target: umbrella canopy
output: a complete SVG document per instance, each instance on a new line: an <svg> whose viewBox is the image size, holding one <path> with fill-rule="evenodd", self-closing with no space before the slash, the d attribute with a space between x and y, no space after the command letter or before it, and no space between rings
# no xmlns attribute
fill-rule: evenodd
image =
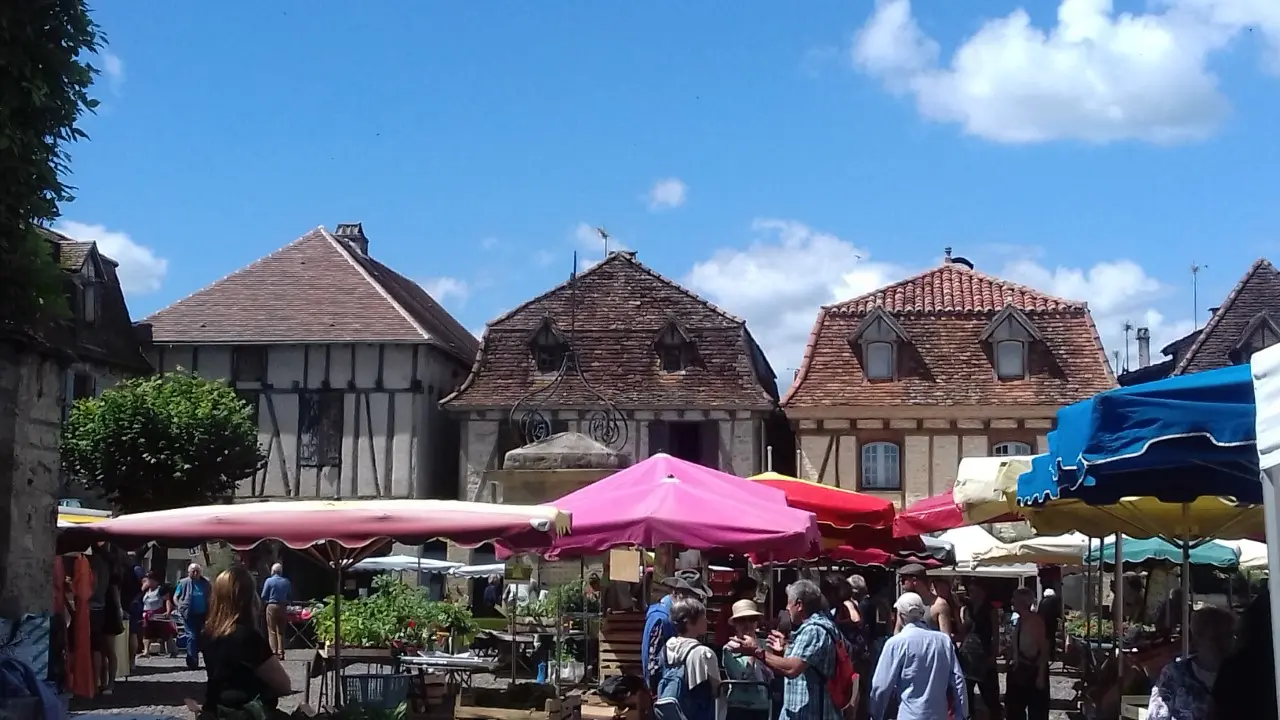
<svg viewBox="0 0 1280 720"><path fill-rule="evenodd" d="M1245 539L1222 541L1222 544L1235 548L1239 555L1239 569L1244 570L1268 570L1268 560L1267 545L1261 542Z"/></svg>
<svg viewBox="0 0 1280 720"><path fill-rule="evenodd" d="M661 453L599 480L556 501L556 506L574 514L573 534L556 538L553 542L524 544L508 541L497 543L501 552L535 551L551 559L566 556L601 553L618 546L653 548L663 544L673 544L690 549L753 553L766 557L802 558L821 541L814 514L789 507L783 491Z"/></svg>
<svg viewBox="0 0 1280 720"><path fill-rule="evenodd" d="M919 500L898 513L893 522L893 534L899 537L944 531L976 524L966 519L963 511L956 501L953 492L949 490L941 494ZM1006 514L985 520L984 522L1009 522L1021 520L1016 514Z"/></svg>
<svg viewBox="0 0 1280 720"><path fill-rule="evenodd" d="M501 563L496 564L468 565L455 568L448 573L457 577L469 578L486 577L502 577L505 572L505 564Z"/></svg>
<svg viewBox="0 0 1280 720"><path fill-rule="evenodd" d="M946 530L936 538L949 543L954 547L955 561L958 570L968 569L973 566L973 559L977 556L1003 545L1000 541L983 528L974 526Z"/></svg>
<svg viewBox="0 0 1280 720"><path fill-rule="evenodd" d="M956 504L969 524L981 524L1017 514L1018 507L1016 501L1018 476L1028 469L1032 460L1032 456L1009 456L1005 457L967 457L961 459L952 493Z"/></svg>
<svg viewBox="0 0 1280 720"><path fill-rule="evenodd" d="M1023 474L1018 483L1017 498L1020 505L1034 505L1061 498L1075 498L1094 505L1106 505L1131 496L1150 496L1169 503L1189 502L1207 495L1230 497L1241 503L1262 503L1256 444L1254 393L1249 366L1236 366L1110 390L1059 410L1056 430L1049 434L1048 473Z"/></svg>
<svg viewBox="0 0 1280 720"><path fill-rule="evenodd" d="M359 549L391 540L414 545L438 538L472 546L503 538L535 543L569 529L570 517L551 506L527 506L436 500L358 500L354 501L283 501L202 506L125 515L63 530L64 537L81 543L105 539L124 546L136 546L152 541L182 547L210 541L224 541L239 549L247 549L271 539L298 550L334 543L348 549Z"/></svg>
<svg viewBox="0 0 1280 720"><path fill-rule="evenodd" d="M838 529L847 529L859 526L882 528L891 526L895 514L892 502L878 497L771 472L749 477L749 479L785 492L787 502L791 507L813 513L820 525Z"/></svg>
<svg viewBox="0 0 1280 720"><path fill-rule="evenodd" d="M974 560L976 566L997 566L1029 563L1039 565L1060 565L1077 566L1082 564L1089 542L1089 537L1077 532L1071 532L1066 534L1054 536L1041 536L1011 543L1003 544L975 555Z"/></svg>
<svg viewBox="0 0 1280 720"><path fill-rule="evenodd" d="M1126 565L1136 565L1145 563L1162 562L1176 565L1181 564L1183 556L1183 547L1159 538L1149 538L1137 539L1125 538L1121 550L1122 563ZM1189 560L1192 565L1211 566L1226 570L1236 569L1239 561L1239 555L1236 549L1223 543L1211 541L1192 548L1189 553ZM1114 552L1114 537L1103 544L1101 550L1104 566L1113 565ZM1090 550L1087 556L1087 561L1092 564L1098 562L1099 549L1095 547Z"/></svg>
<svg viewBox="0 0 1280 720"><path fill-rule="evenodd" d="M412 571L439 574L446 574L456 568L463 567L462 563L405 555L395 555L391 556L366 558L349 567L352 572Z"/></svg>

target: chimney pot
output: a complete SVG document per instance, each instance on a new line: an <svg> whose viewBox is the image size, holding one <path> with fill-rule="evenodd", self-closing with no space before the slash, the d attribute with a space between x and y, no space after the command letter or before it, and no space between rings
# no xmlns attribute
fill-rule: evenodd
<svg viewBox="0 0 1280 720"><path fill-rule="evenodd" d="M1150 330L1146 327L1139 327L1136 331L1136 336L1138 351L1138 362L1139 368L1144 368L1150 366L1151 362L1150 347Z"/></svg>
<svg viewBox="0 0 1280 720"><path fill-rule="evenodd" d="M944 264L948 264L952 262L952 247L948 246L944 248Z"/></svg>
<svg viewBox="0 0 1280 720"><path fill-rule="evenodd" d="M362 223L342 223L338 224L334 233L335 237L343 241L359 254L367 256L369 242L363 231Z"/></svg>

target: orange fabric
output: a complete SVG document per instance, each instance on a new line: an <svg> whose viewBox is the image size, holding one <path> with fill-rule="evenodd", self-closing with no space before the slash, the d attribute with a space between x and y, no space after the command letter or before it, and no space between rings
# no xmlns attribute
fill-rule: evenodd
<svg viewBox="0 0 1280 720"><path fill-rule="evenodd" d="M72 657L68 687L75 696L92 699L97 693L97 683L94 677L90 632L89 602L94 588L93 572L87 557L81 553L75 561L72 587L75 600L75 615L72 625L75 631L74 644L74 653Z"/></svg>

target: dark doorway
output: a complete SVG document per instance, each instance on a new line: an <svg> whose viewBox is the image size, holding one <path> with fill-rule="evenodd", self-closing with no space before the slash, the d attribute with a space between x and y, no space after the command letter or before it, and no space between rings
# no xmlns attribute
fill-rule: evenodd
<svg viewBox="0 0 1280 720"><path fill-rule="evenodd" d="M672 456L709 467L719 469L719 424L713 420L705 421L652 421L649 426L650 436L649 455L664 452Z"/></svg>

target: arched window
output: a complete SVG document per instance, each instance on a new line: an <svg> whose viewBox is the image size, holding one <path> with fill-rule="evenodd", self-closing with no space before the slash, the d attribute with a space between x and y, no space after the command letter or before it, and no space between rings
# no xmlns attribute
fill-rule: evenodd
<svg viewBox="0 0 1280 720"><path fill-rule="evenodd" d="M1033 450L1031 445L1023 442L1010 441L996 444L993 448L993 456L999 457L1018 456L1027 456L1033 454Z"/></svg>
<svg viewBox="0 0 1280 720"><path fill-rule="evenodd" d="M898 445L890 442L872 442L863 446L861 453L862 464L861 475L861 488L869 490L901 490L900 453Z"/></svg>
<svg viewBox="0 0 1280 720"><path fill-rule="evenodd" d="M891 380L894 376L894 344L889 342L870 342L865 345L866 365L866 375L868 380Z"/></svg>
<svg viewBox="0 0 1280 720"><path fill-rule="evenodd" d="M998 379L1022 379L1026 377L1026 343L1016 340L1004 340L996 343L996 370Z"/></svg>

